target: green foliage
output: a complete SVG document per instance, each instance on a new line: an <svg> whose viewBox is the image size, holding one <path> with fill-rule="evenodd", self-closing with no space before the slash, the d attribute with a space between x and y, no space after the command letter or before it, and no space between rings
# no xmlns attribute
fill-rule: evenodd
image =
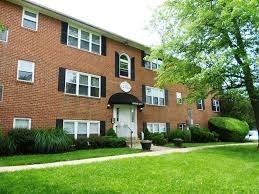
<svg viewBox="0 0 259 194"><path fill-rule="evenodd" d="M185 143L187 143L191 142L191 134L189 130L176 129L172 129L169 134L168 136L168 140L169 142L173 142L173 139L177 138L181 138Z"/></svg>
<svg viewBox="0 0 259 194"><path fill-rule="evenodd" d="M90 148L88 138L79 138L76 140L74 140L75 146L76 144L76 148L77 150L84 149L89 149Z"/></svg>
<svg viewBox="0 0 259 194"><path fill-rule="evenodd" d="M104 147L110 148L114 148L125 147L126 145L126 140L124 138L120 138L107 136L93 136L88 139L88 140L90 148L94 149L99 148L106 148Z"/></svg>
<svg viewBox="0 0 259 194"><path fill-rule="evenodd" d="M174 138L173 141L174 145L179 148L181 148L183 145L183 139L179 138Z"/></svg>
<svg viewBox="0 0 259 194"><path fill-rule="evenodd" d="M146 129L148 128L144 129L144 139L147 140L152 140L152 143L155 145L161 145L161 146L166 144L168 143L167 134L165 133L150 133L148 129Z"/></svg>
<svg viewBox="0 0 259 194"><path fill-rule="evenodd" d="M13 154L16 150L16 147L13 141L10 137L3 135L0 131L0 156L3 155L1 156L5 155L9 155Z"/></svg>
<svg viewBox="0 0 259 194"><path fill-rule="evenodd" d="M191 132L192 142L199 143L213 142L216 141L215 134L211 132L207 129L205 128L191 127L190 130Z"/></svg>
<svg viewBox="0 0 259 194"><path fill-rule="evenodd" d="M228 117L214 117L209 120L209 129L219 134L219 138L221 141L225 141L242 142L247 134L249 130L249 128L248 124L244 121L240 121L240 120Z"/></svg>
<svg viewBox="0 0 259 194"><path fill-rule="evenodd" d="M146 127L143 131L144 135L144 139L147 140L151 140L152 132L151 134L147 128Z"/></svg>
<svg viewBox="0 0 259 194"><path fill-rule="evenodd" d="M69 151L73 142L70 136L68 135L61 129L49 128L51 129L47 129L35 130L35 145L34 149L36 153L57 153Z"/></svg>
<svg viewBox="0 0 259 194"><path fill-rule="evenodd" d="M34 149L35 139L35 133L33 130L23 129L13 129L8 132L8 137L13 143L15 148L15 152L17 153L21 153L25 154L29 153L33 153Z"/></svg>
<svg viewBox="0 0 259 194"><path fill-rule="evenodd" d="M108 130L106 134L106 136L117 137L117 134L116 134L114 129L112 128L108 129Z"/></svg>
<svg viewBox="0 0 259 194"><path fill-rule="evenodd" d="M254 115L252 109L252 107L247 96L240 93L241 92L236 90L234 91L225 92L220 98L221 100L221 108L222 116L226 117L230 117L235 118L240 120L245 121L249 124L250 129L254 128L256 126L255 121Z"/></svg>

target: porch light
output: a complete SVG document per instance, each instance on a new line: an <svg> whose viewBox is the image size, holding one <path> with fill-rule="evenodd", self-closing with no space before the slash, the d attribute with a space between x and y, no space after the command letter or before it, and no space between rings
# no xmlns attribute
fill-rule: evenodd
<svg viewBox="0 0 259 194"><path fill-rule="evenodd" d="M108 109L112 106L110 104L107 104L107 109Z"/></svg>

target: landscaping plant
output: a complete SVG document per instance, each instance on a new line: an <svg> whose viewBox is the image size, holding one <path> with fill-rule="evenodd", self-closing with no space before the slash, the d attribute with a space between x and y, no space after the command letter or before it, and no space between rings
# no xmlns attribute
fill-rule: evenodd
<svg viewBox="0 0 259 194"><path fill-rule="evenodd" d="M216 133L215 135L214 133L209 131L209 130L205 128L191 127L190 129L191 133L191 137L192 137L191 141L195 143L201 143L210 142L214 142L216 141L215 137Z"/></svg>
<svg viewBox="0 0 259 194"><path fill-rule="evenodd" d="M169 134L168 136L168 140L169 142L173 142L173 139L177 138L181 138L185 143L187 143L191 142L191 134L190 130L185 130L187 129L181 130L183 129L172 129Z"/></svg>

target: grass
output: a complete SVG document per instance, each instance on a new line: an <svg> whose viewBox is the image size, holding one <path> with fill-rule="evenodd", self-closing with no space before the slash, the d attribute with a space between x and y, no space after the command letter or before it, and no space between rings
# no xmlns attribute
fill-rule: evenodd
<svg viewBox="0 0 259 194"><path fill-rule="evenodd" d="M94 194L109 193L211 193L215 194L220 193L259 193L259 189L258 185L259 179L259 153L256 149L255 145L249 146L240 146L213 148L187 153L182 153L150 157L127 159L99 163L74 166L70 166L51 169L34 170L8 173L0 173L0 194L11 193L24 193L28 194L35 193L96 193Z"/></svg>
<svg viewBox="0 0 259 194"><path fill-rule="evenodd" d="M62 161L74 160L81 159L92 158L106 156L110 156L123 154L127 154L139 152L142 150L131 149L129 148L106 148L104 149L83 150L78 150L76 151L63 153L55 154L47 154L27 155L19 155L3 157L0 157L0 166L8 166L21 165L36 164L53 162Z"/></svg>
<svg viewBox="0 0 259 194"><path fill-rule="evenodd" d="M207 143L183 143L183 147L187 148L192 147L204 146L217 145L221 145L232 144L236 144L236 142L209 142ZM170 143L165 146L175 148L177 147L172 143Z"/></svg>

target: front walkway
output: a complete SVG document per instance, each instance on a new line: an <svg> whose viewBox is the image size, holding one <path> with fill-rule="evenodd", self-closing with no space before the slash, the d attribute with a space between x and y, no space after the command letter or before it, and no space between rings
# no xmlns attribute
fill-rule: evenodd
<svg viewBox="0 0 259 194"><path fill-rule="evenodd" d="M152 148L153 150L157 150L159 151L146 152L131 154L120 155L114 156L101 157L97 158L84 159L68 161L64 161L51 163L40 164L26 165L16 166L12 166L0 167L0 173L3 172L10 172L26 170L35 169L40 169L57 167L83 164L87 164L101 162L105 161L122 159L129 158L143 157L152 156L158 156L166 154L175 153L184 153L192 151L197 150L208 148L220 147L229 146L246 145L257 144L255 143L239 143L235 144L217 145L202 146L198 147L186 148L170 148L158 146L153 146Z"/></svg>

